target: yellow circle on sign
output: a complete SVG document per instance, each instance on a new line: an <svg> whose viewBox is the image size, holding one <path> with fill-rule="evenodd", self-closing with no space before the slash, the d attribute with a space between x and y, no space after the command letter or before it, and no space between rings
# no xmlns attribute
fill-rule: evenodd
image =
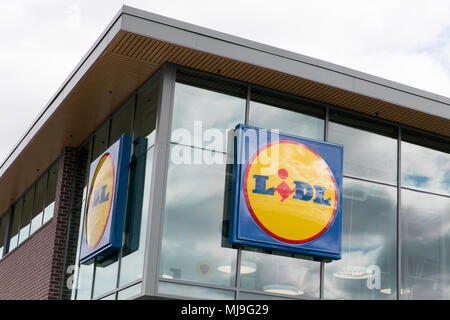
<svg viewBox="0 0 450 320"><path fill-rule="evenodd" d="M86 216L86 231L86 240L89 248L94 249L97 247L104 234L108 221L112 205L114 190L114 165L111 155L108 153L103 155L98 164L94 173L89 193L88 202L88 210Z"/></svg>
<svg viewBox="0 0 450 320"><path fill-rule="evenodd" d="M294 141L284 140L269 144L259 150L248 164L244 177L244 193L248 208L256 223L269 235L281 241L289 243L305 243L317 238L326 230L333 220L336 211L337 197L337 189L335 181L330 169L323 159L309 147Z"/></svg>

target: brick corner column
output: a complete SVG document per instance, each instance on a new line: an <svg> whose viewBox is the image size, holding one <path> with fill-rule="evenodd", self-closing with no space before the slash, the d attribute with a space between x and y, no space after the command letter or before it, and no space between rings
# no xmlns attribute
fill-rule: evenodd
<svg viewBox="0 0 450 320"><path fill-rule="evenodd" d="M66 300L71 298L71 289L67 283L69 277L73 275L73 266L75 263L79 227L81 214L81 206L83 198L83 191L87 153L78 152L73 148L65 147L60 156L56 188L54 214L55 223L54 246L50 277L48 296L48 300L62 299Z"/></svg>

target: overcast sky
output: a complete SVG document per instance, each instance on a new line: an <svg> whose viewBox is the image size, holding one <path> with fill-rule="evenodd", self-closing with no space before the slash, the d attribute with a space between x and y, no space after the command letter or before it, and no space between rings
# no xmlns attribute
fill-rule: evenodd
<svg viewBox="0 0 450 320"><path fill-rule="evenodd" d="M338 64L445 96L450 97L450 0L363 0L266 1L228 0L224 1L202 0L68 0L0 0L1 19L0 24L0 92L2 115L0 119L0 163L6 157L59 87L121 7L125 4L173 18Z"/></svg>

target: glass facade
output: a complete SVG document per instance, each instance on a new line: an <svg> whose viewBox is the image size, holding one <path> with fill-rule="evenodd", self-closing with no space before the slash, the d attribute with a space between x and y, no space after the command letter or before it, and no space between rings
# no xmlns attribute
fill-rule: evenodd
<svg viewBox="0 0 450 320"><path fill-rule="evenodd" d="M84 190L81 206L82 213L84 213L87 200L87 186L89 174L90 163L96 158L123 134L133 134L132 152L128 184L127 201L123 235L123 241L121 249L106 260L96 260L90 264L79 264L79 254L84 214L81 214L80 228L78 236L78 244L76 281L72 289L72 299L82 300L93 299L126 299L140 294L144 270L144 256L149 206L149 198L152 173L156 123L156 113L160 84L160 75L156 74L151 78L134 94L79 148L79 152L87 154Z"/></svg>
<svg viewBox="0 0 450 320"><path fill-rule="evenodd" d="M73 291L73 299L128 299L139 295L148 288L145 277L146 260L156 260L154 295L172 298L235 299L450 299L448 227L450 223L450 169L449 140L323 104L207 74L176 67L176 75L168 76L162 72L150 80L98 129L80 150L89 152L88 164L124 132L133 134L133 156L131 162L123 247L108 265L98 261L90 265L79 265L77 286ZM301 255L230 245L228 240L230 195L232 186L232 150L228 134L239 122L312 139L337 143L344 146L344 170L342 216L342 260L328 261ZM158 255L149 257L145 243L150 221L160 221ZM159 143L167 146L167 154L156 156L157 121L163 107L167 114L167 137L161 136ZM153 212L149 200L151 191L162 193L161 212ZM12 219L9 240L20 236L22 221ZM153 167L165 175L164 183L155 185ZM172 86L169 97L160 97L161 83ZM33 192L38 204L43 202L38 182ZM25 211L26 201L13 207L12 211ZM33 209L27 222L41 214ZM161 220L151 220L159 214Z"/></svg>
<svg viewBox="0 0 450 320"><path fill-rule="evenodd" d="M54 204L56 191L56 182L59 165L58 159L43 173L7 211L0 216L0 259L15 249L53 217Z"/></svg>

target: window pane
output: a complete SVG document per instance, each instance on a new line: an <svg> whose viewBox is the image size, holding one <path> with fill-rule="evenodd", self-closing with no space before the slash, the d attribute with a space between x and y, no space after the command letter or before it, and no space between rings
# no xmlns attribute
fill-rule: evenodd
<svg viewBox="0 0 450 320"><path fill-rule="evenodd" d="M343 199L342 240L342 259L325 264L324 294L326 299L396 299L396 273L397 263L396 234L397 228L396 224L397 188L349 179L344 179Z"/></svg>
<svg viewBox="0 0 450 320"><path fill-rule="evenodd" d="M402 190L401 227L401 262L402 275L400 299L450 299L450 222L449 218L450 208L450 198L406 190Z"/></svg>
<svg viewBox="0 0 450 320"><path fill-rule="evenodd" d="M100 299L101 300L116 300L115 296L116 296L115 292L114 294L109 295Z"/></svg>
<svg viewBox="0 0 450 320"><path fill-rule="evenodd" d="M96 158L100 156L103 151L106 150L108 137L109 121L108 121L95 133L94 140L93 149L92 160L91 162L95 160Z"/></svg>
<svg viewBox="0 0 450 320"><path fill-rule="evenodd" d="M153 156L153 148L136 160L136 165L132 170L130 185L134 186L129 188L129 199L132 199L132 204L127 216L124 237L125 238L122 255L120 274L120 280L119 287L136 280L142 278L144 265L145 243L147 231L147 227L149 204L150 188L152 172Z"/></svg>
<svg viewBox="0 0 450 320"><path fill-rule="evenodd" d="M329 122L329 131L328 136L330 142L338 143L344 145L344 174L367 179L394 184L397 184L397 140L389 137L350 127L337 123Z"/></svg>
<svg viewBox="0 0 450 320"><path fill-rule="evenodd" d="M200 287L196 286L173 283L164 282L160 281L159 284L158 291L160 294L173 295L173 296L186 297L197 299L212 300L233 300L235 296L235 292L233 291L222 290L213 288Z"/></svg>
<svg viewBox="0 0 450 320"><path fill-rule="evenodd" d="M211 150L222 151L226 151L227 147L228 129L233 129L239 123L244 123L245 119L245 99L217 92L199 88L176 82L175 91L171 141L185 145L190 145Z"/></svg>
<svg viewBox="0 0 450 320"><path fill-rule="evenodd" d="M0 260L3 256L5 244L5 240L7 229L7 227L9 212L5 212L0 218Z"/></svg>
<svg viewBox="0 0 450 320"><path fill-rule="evenodd" d="M114 143L122 134L131 134L132 119L134 106L134 97L130 98L120 110L114 114L111 124L111 130L110 134L109 143L110 144Z"/></svg>
<svg viewBox="0 0 450 320"><path fill-rule="evenodd" d="M305 260L291 257L291 254L284 254L285 256L273 254L268 254L257 252L252 252L243 250L241 258L241 266L240 270L241 274L241 287L247 289L259 290L277 294L291 295L297 298L319 298L320 273L320 263L309 260Z"/></svg>
<svg viewBox="0 0 450 320"><path fill-rule="evenodd" d="M221 152L222 164L199 165L177 164L170 160L169 164L161 256L160 277L184 280L228 286L234 286L235 273L226 273L219 271L218 267L227 266L235 270L236 258L236 250L224 247L222 233L223 223L228 210L223 206L229 202L228 196L225 201L226 169L224 156ZM191 152L194 148L172 145L171 154L180 149L184 152ZM198 150L203 154L214 154L214 152Z"/></svg>
<svg viewBox="0 0 450 320"><path fill-rule="evenodd" d="M58 161L53 164L48 173L48 177L47 188L45 198L46 198L45 203L44 216L43 223L45 223L50 220L53 216L54 210L54 204L56 191L57 177L58 175L59 161Z"/></svg>
<svg viewBox="0 0 450 320"><path fill-rule="evenodd" d="M137 103L134 128L134 138L143 137L148 139L148 147L152 146L155 141L155 134L156 120L160 83L160 76L158 75L144 84L144 86L137 92Z"/></svg>
<svg viewBox="0 0 450 320"><path fill-rule="evenodd" d="M19 244L23 242L29 236L32 208L33 204L34 192L35 189L33 184L33 187L26 192L24 197L23 204L23 208L21 218L21 220L19 238Z"/></svg>
<svg viewBox="0 0 450 320"><path fill-rule="evenodd" d="M450 195L450 154L406 142L402 142L402 185L405 186Z"/></svg>
<svg viewBox="0 0 450 320"><path fill-rule="evenodd" d="M42 224L43 218L44 200L45 192L47 185L47 181L48 173L46 173L37 181L36 186L35 196L34 198L32 215L31 219L31 223L30 234L33 234Z"/></svg>
<svg viewBox="0 0 450 320"><path fill-rule="evenodd" d="M76 299L79 300L90 300L91 298L92 283L93 277L94 268L94 264L93 263L89 265L83 265L83 264L79 266L78 276L77 291Z"/></svg>
<svg viewBox="0 0 450 320"><path fill-rule="evenodd" d="M323 121L324 110L320 107L313 107L285 97L278 97L262 93L262 92L252 90L252 100L250 103L249 124L258 127L270 129L278 129L282 132L308 138L320 140L324 140L324 119Z"/></svg>
<svg viewBox="0 0 450 320"><path fill-rule="evenodd" d="M275 296L258 294L243 292L239 292L238 299L239 300L295 300L284 297L279 297Z"/></svg>
<svg viewBox="0 0 450 320"><path fill-rule="evenodd" d="M137 284L122 290L118 292L118 300L124 300L135 297L139 295L141 295L142 287L142 283L139 283Z"/></svg>
<svg viewBox="0 0 450 320"><path fill-rule="evenodd" d="M23 197L17 201L13 207L12 216L13 214L12 219L10 227L9 236L8 235L9 243L8 252L12 251L13 249L17 247L18 243L18 238L20 223L20 219L22 210L23 202Z"/></svg>
<svg viewBox="0 0 450 320"><path fill-rule="evenodd" d="M103 263L96 262L95 267L94 292L93 299L112 290L116 288L117 281L118 263L118 255L117 253L113 256L109 257L107 263L101 262Z"/></svg>

